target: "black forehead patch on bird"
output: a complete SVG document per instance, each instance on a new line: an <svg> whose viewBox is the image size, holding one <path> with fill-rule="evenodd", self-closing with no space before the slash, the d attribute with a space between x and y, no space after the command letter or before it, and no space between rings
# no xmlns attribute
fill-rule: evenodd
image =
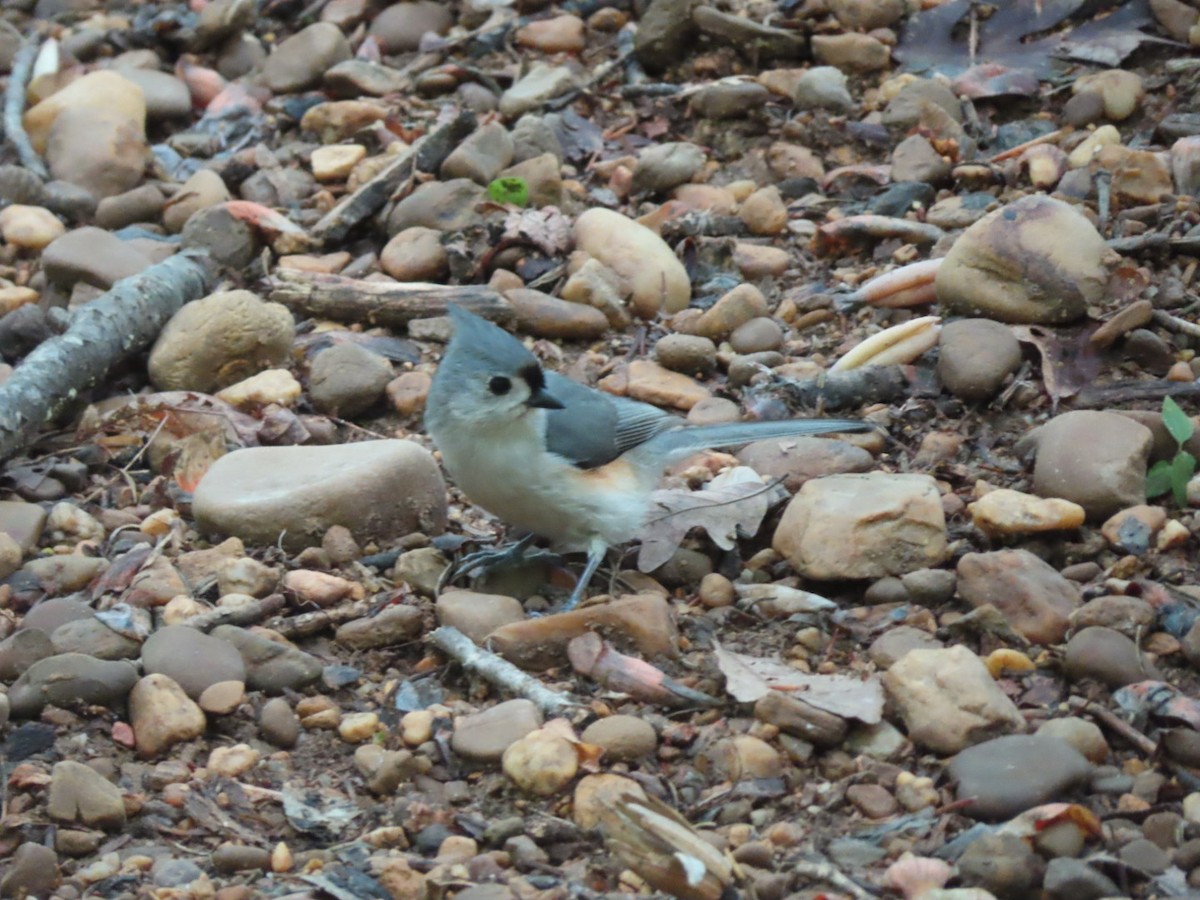
<svg viewBox="0 0 1200 900"><path fill-rule="evenodd" d="M524 367L519 372L520 376L528 385L532 393L537 393L545 388L545 376L540 366L535 363Z"/></svg>

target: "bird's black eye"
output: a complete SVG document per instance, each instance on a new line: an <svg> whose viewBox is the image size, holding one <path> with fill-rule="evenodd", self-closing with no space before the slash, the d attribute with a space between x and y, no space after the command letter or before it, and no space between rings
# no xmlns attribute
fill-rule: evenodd
<svg viewBox="0 0 1200 900"><path fill-rule="evenodd" d="M502 376L493 376L488 383L489 390L495 395L500 396L508 393L512 386L512 382L509 378Z"/></svg>

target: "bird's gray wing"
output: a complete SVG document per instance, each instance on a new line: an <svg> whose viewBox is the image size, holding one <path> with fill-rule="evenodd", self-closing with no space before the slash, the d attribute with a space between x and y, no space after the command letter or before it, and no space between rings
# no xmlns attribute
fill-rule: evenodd
<svg viewBox="0 0 1200 900"><path fill-rule="evenodd" d="M546 441L548 450L567 459L580 468L593 468L611 461L624 452L666 429L676 426L681 420L651 405L609 395L552 372L546 372L546 390L563 404L564 409L547 411Z"/></svg>

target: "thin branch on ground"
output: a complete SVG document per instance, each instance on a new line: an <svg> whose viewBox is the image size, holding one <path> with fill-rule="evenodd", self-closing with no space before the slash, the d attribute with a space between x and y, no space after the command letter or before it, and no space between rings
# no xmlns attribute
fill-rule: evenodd
<svg viewBox="0 0 1200 900"><path fill-rule="evenodd" d="M3 125L6 140L17 152L21 165L44 180L50 177L37 151L33 147L22 121L25 108L27 88L38 53L39 45L37 39L28 39L14 57L4 99L3 116Z"/></svg>

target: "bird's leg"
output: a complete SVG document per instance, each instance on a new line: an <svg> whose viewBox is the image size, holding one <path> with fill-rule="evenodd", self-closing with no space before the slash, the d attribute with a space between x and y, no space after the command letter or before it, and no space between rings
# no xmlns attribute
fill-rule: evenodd
<svg viewBox="0 0 1200 900"><path fill-rule="evenodd" d="M601 541L593 541L589 548L587 562L583 573L579 579L569 599L557 612L566 612L575 608L580 602L592 577L605 556L608 546Z"/></svg>
<svg viewBox="0 0 1200 900"><path fill-rule="evenodd" d="M500 548L479 551L467 555L448 568L441 579L441 583L451 583L459 577L506 570L530 563L556 561L560 558L556 555L547 551L526 552L536 538L536 534L530 533L519 540Z"/></svg>

